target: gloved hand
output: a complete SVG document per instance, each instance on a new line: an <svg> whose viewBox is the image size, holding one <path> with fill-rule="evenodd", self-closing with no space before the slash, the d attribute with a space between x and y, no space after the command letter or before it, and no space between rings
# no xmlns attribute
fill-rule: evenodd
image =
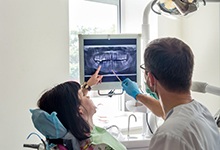
<svg viewBox="0 0 220 150"><path fill-rule="evenodd" d="M136 82L132 81L128 78L124 79L126 80L123 80L122 84L123 90L125 90L127 94L128 94L134 98L135 100L136 98L136 96L141 93Z"/></svg>

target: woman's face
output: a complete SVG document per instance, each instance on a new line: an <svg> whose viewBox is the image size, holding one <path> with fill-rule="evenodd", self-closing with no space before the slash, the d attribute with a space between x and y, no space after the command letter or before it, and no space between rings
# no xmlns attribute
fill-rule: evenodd
<svg viewBox="0 0 220 150"><path fill-rule="evenodd" d="M78 92L79 99L80 99L84 114L89 116L93 116L96 112L96 108L93 102L90 98L89 96L84 96L82 91L81 88Z"/></svg>

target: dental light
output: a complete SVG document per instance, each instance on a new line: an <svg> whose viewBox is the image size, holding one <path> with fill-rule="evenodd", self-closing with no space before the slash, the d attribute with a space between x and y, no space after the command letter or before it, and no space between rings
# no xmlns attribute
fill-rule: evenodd
<svg viewBox="0 0 220 150"><path fill-rule="evenodd" d="M176 16L174 17L181 16L185 16L198 10L199 6L199 1L202 1L204 5L206 5L206 1L213 2L220 2L217 0L153 0L151 4L151 7L152 11L156 13L156 14L168 16Z"/></svg>

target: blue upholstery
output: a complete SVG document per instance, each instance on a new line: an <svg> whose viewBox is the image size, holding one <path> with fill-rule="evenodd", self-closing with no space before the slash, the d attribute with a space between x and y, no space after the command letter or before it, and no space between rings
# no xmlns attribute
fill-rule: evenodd
<svg viewBox="0 0 220 150"><path fill-rule="evenodd" d="M30 111L32 114L32 121L36 129L47 138L50 139L58 139L71 140L72 144L73 150L80 150L80 148L78 140L69 132L66 129L62 124L56 115L58 114L55 112L53 112L50 114L40 109L30 109Z"/></svg>
<svg viewBox="0 0 220 150"><path fill-rule="evenodd" d="M58 113L54 112L53 112L50 114L40 109L30 109L30 111L32 114L32 120L34 125L36 129L40 132L47 138L52 139L56 139L64 137L67 133L67 131L66 129L59 120L56 115Z"/></svg>

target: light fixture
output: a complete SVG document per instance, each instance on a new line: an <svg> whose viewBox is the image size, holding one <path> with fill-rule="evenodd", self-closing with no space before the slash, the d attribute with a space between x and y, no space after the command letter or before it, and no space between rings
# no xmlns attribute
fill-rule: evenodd
<svg viewBox="0 0 220 150"><path fill-rule="evenodd" d="M153 0L151 4L151 8L153 11L154 12L160 15L171 16L185 16L189 14L198 10L199 4L199 0ZM204 5L206 5L206 0L202 0Z"/></svg>

